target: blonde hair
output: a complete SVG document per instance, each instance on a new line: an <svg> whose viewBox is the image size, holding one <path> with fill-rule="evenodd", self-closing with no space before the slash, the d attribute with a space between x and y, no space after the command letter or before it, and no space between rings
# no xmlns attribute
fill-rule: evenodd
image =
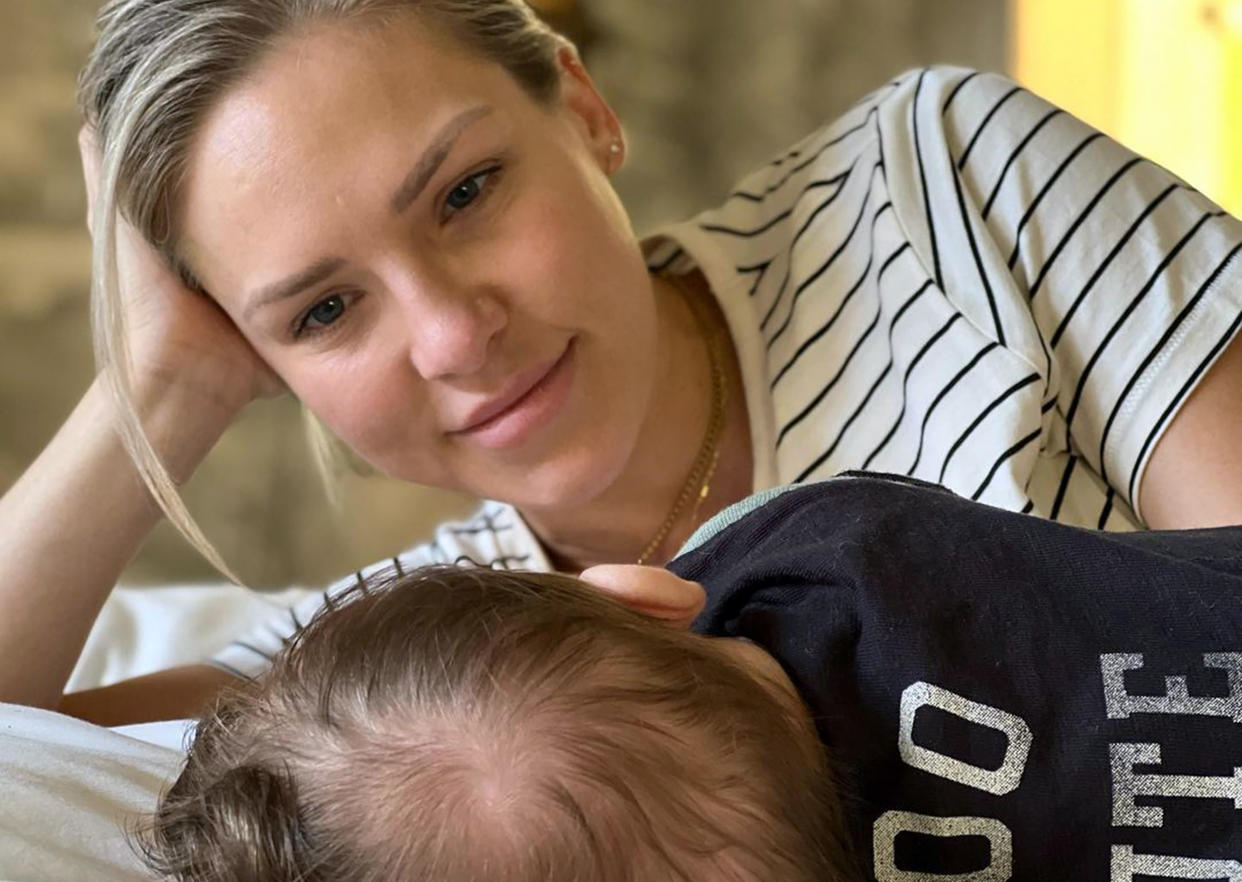
<svg viewBox="0 0 1242 882"><path fill-rule="evenodd" d="M424 879L446 882L633 882L644 879L811 882L857 879L826 758L811 721L708 639L656 624L570 577L439 566L360 587L318 615L261 681L235 689L199 724L183 772L162 799L139 844L152 870L181 882L371 882Z"/></svg>
<svg viewBox="0 0 1242 882"><path fill-rule="evenodd" d="M91 310L96 362L116 406L119 434L147 487L170 521L220 572L237 580L193 520L167 470L144 433L132 397L132 374L119 286L116 246L118 214L125 217L193 290L202 290L177 254L177 194L190 147L205 116L230 88L245 77L278 40L322 21L384 26L410 17L505 69L534 100L549 106L559 95L558 50L572 45L541 22L523 0L110 0L98 15L98 39L79 81L79 107L100 151L98 191L93 210L94 241ZM315 458L326 476L330 459L320 437Z"/></svg>

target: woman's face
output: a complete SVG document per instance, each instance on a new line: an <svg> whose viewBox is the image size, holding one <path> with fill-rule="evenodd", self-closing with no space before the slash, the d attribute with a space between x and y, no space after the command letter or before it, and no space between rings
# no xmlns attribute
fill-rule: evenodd
<svg viewBox="0 0 1242 882"><path fill-rule="evenodd" d="M621 474L648 408L658 334L651 284L626 215L607 179L617 129L611 113L569 55L562 56L563 97L553 108L537 104L498 66L466 53L414 24L401 24L379 33L326 25L282 44L211 112L194 144L182 193L180 254L197 277L295 394L364 459L391 476L536 506L586 501Z"/></svg>

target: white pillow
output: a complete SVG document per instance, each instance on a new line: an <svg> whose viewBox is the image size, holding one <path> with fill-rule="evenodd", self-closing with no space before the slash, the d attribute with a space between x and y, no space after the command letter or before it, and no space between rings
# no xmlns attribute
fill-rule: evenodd
<svg viewBox="0 0 1242 882"><path fill-rule="evenodd" d="M163 787L178 773L185 754L169 745L179 744L187 725L184 721L129 729L152 740L143 740L52 712L0 703L0 878L9 882L131 882L150 878L124 835L143 815L151 812Z"/></svg>

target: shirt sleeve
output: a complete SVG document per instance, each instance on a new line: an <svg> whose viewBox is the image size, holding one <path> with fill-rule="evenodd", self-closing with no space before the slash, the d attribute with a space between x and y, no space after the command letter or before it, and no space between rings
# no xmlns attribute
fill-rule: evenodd
<svg viewBox="0 0 1242 882"><path fill-rule="evenodd" d="M320 592L314 592L291 606L274 608L272 613L214 655L207 663L242 678L253 679L266 671L274 657L321 611L332 608L343 594L378 577L400 576L422 566L441 564L479 566L500 569L548 571L552 568L538 540L514 508L501 503L486 502L471 519L464 522L449 522L438 527L433 539L387 560L377 562L338 580Z"/></svg>
<svg viewBox="0 0 1242 882"><path fill-rule="evenodd" d="M376 563L338 580L319 592L312 591L304 598L290 606L273 608L272 614L235 639L208 660L208 664L241 678L254 679L266 671L274 657L322 610L332 608L342 594L378 576L398 575L419 566L447 562L436 557L434 544L427 542L389 560Z"/></svg>
<svg viewBox="0 0 1242 882"><path fill-rule="evenodd" d="M1028 361L1043 380L1046 450L1079 455L1138 511L1137 489L1150 452L1183 403L1235 335L1242 320L1242 224L1176 176L1002 76L952 68L934 68L911 75L884 108L880 121L894 205L915 249L942 290L978 328Z"/></svg>

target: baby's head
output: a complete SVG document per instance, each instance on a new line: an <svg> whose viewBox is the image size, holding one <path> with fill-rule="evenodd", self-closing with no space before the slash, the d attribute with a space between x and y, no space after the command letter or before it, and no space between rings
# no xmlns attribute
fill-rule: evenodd
<svg viewBox="0 0 1242 882"><path fill-rule="evenodd" d="M143 844L153 868L178 880L530 882L672 882L676 880L819 882L848 876L840 819L820 744L799 703L730 650L733 641L703 638L652 621L572 578L461 568L431 568L361 587L314 620L259 683L233 691L199 727L184 771L163 799Z"/></svg>

